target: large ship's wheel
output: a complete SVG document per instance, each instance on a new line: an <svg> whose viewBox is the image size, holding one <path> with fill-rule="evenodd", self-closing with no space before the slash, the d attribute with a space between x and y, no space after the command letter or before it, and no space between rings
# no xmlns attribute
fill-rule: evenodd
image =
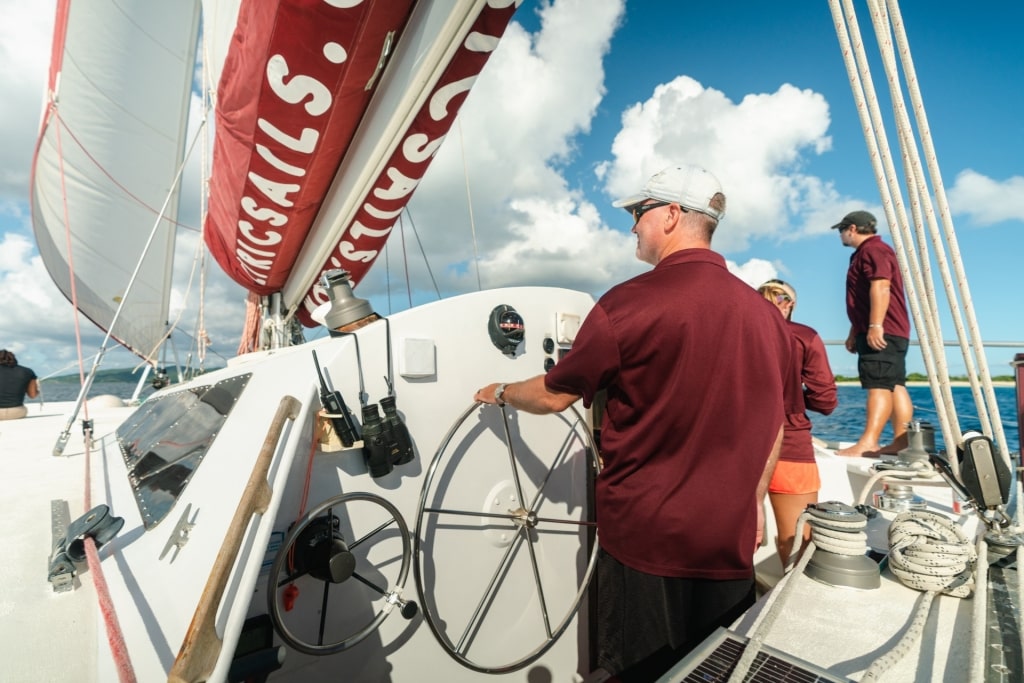
<svg viewBox="0 0 1024 683"><path fill-rule="evenodd" d="M274 625L283 640L294 649L312 655L326 655L340 652L355 645L374 632L396 606L407 620L419 611L415 602L403 600L401 594L408 576L411 557L411 544L408 526L397 508L382 497L369 493L348 493L329 498L305 514L292 528L278 551L269 575L267 587L268 610ZM399 559L397 578L389 584L367 560L367 547L397 531L402 551L397 559L391 551L390 563ZM336 604L343 601L343 623L332 623L329 601L332 585L350 590L341 600L335 595ZM351 524L357 519L369 529L357 538L341 528L343 523ZM319 619L311 618L309 611L314 606L319 609ZM341 637L326 636L327 631L340 631ZM337 514L336 509L344 507L349 512L345 515ZM294 607L298 613L290 619L288 614ZM301 596L300 592L312 591L312 595ZM360 514L352 514L357 503Z"/></svg>
<svg viewBox="0 0 1024 683"><path fill-rule="evenodd" d="M574 407L555 416L540 417L491 405L473 404L455 421L431 462L422 489L414 539L414 574L426 621L442 647L465 667L484 673L505 673L526 667L551 648L573 620L592 577L597 557L596 526L592 509L592 483L600 469L597 447L585 421Z"/></svg>

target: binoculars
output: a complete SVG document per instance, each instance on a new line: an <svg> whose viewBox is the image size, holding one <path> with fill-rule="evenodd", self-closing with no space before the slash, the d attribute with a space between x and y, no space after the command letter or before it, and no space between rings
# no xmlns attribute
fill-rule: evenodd
<svg viewBox="0 0 1024 683"><path fill-rule="evenodd" d="M375 478L387 475L393 470L394 466L408 463L414 458L414 452L408 428L397 412L394 396L388 396L380 400L380 407L385 411L382 418L377 404L370 404L362 407L362 425L363 453L370 475Z"/></svg>

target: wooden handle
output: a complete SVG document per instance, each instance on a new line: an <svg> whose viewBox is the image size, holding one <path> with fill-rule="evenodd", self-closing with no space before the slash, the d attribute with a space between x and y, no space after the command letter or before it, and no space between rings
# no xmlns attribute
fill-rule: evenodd
<svg viewBox="0 0 1024 683"><path fill-rule="evenodd" d="M286 420L295 420L302 405L296 398L287 395L282 398L220 549L187 633L168 677L169 683L192 683L206 680L213 672L222 648L222 642L216 631L215 618L231 571L235 563L244 533L252 516L266 511L273 493L266 478Z"/></svg>

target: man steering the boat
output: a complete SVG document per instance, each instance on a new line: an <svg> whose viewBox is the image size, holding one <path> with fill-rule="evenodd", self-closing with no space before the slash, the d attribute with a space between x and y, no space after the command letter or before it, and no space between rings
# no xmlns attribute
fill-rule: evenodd
<svg viewBox="0 0 1024 683"><path fill-rule="evenodd" d="M710 249L712 235L725 212L725 198L717 178L701 167L677 165L654 174L638 193L613 203L631 214L637 257L655 268L612 288L600 298L583 323L571 350L547 373L522 382L487 385L475 393L475 400L539 414L560 412L581 398L588 408L603 389L607 395L601 431L602 469L596 484L596 510L600 549L597 570L599 664L622 681L654 681L718 627L728 625L754 602L753 553L763 531L762 502L778 453L783 425L783 378L790 361L790 340L782 316L752 288L729 272L723 257Z"/></svg>
<svg viewBox="0 0 1024 683"><path fill-rule="evenodd" d="M913 405L906 388L906 356L909 344L910 328L902 276L894 250L877 235L876 218L868 211L852 211L831 228L837 230L844 246L853 247L846 282L846 307L851 326L845 345L847 351L858 354L858 373L862 387L868 391L865 427L857 442L851 446L836 451L838 456L876 456L880 454L894 454L907 446L906 428L913 416ZM894 438L888 446L880 447L881 434L887 421L891 421Z"/></svg>

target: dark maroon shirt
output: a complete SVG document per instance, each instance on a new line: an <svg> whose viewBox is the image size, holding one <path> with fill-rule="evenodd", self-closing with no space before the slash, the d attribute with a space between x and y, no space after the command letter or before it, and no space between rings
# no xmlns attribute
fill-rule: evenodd
<svg viewBox="0 0 1024 683"><path fill-rule="evenodd" d="M851 257L847 275L846 298L847 313L855 334L866 334L868 329L870 310L870 288L872 280L886 279L890 281L890 303L883 322L885 334L910 339L910 326L907 310L902 276L895 253L892 248L876 235L864 241L854 252Z"/></svg>
<svg viewBox="0 0 1024 683"><path fill-rule="evenodd" d="M600 544L608 553L631 568L653 575L725 580L751 578L756 525L755 489L783 420L783 378L789 367L791 338L779 311L749 286L728 272L723 256L707 249L686 249L665 257L653 270L614 287L600 299L585 320L569 353L545 376L549 390L580 395L589 407L599 389L608 390L601 434L604 467L597 481L596 501Z"/></svg>
<svg viewBox="0 0 1024 683"><path fill-rule="evenodd" d="M837 406L837 392L834 375L830 367L823 342L815 330L808 326L790 321L788 327L791 333L793 345L793 360L784 387L786 422L780 460L815 463L811 434L812 424L806 413L808 409L828 416Z"/></svg>

